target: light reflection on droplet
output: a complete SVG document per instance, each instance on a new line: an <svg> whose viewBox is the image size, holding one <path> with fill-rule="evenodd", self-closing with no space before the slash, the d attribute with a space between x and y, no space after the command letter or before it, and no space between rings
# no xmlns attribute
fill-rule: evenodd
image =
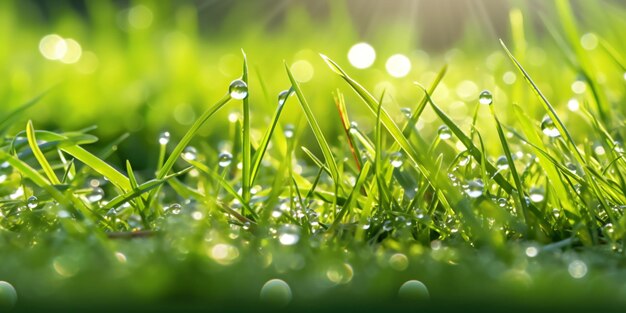
<svg viewBox="0 0 626 313"><path fill-rule="evenodd" d="M261 289L260 294L260 299L264 302L273 305L277 307L283 307L287 305L291 301L292 297L292 293L291 289L288 284L284 281L279 279L271 279L265 283Z"/></svg>
<svg viewBox="0 0 626 313"><path fill-rule="evenodd" d="M348 264L344 264L346 263L336 266L332 266L328 269L326 273L326 277L332 282L336 284L345 284L349 283L352 279L354 274L352 267Z"/></svg>
<svg viewBox="0 0 626 313"><path fill-rule="evenodd" d="M568 266L568 271L571 276L576 279L578 279L582 278L587 274L588 270L586 263L580 260L575 260L571 262L570 262Z"/></svg>

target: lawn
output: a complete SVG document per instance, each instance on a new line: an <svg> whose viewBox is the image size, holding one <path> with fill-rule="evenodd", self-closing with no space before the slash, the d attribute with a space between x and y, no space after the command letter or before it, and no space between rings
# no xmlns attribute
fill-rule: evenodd
<svg viewBox="0 0 626 313"><path fill-rule="evenodd" d="M626 214L626 162L624 151L626 100L626 7L622 1L460 1L408 0L388 1L31 1L0 2L0 213L0 312L340 311L506 312L517 311L621 312L626 306Z"/></svg>

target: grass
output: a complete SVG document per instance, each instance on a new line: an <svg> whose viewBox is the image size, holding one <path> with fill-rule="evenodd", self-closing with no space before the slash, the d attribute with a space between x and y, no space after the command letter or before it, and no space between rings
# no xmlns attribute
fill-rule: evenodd
<svg viewBox="0 0 626 313"><path fill-rule="evenodd" d="M152 310L240 310L396 309L453 310L478 308L482 311L522 310L617 311L624 305L624 249L626 230L626 165L622 141L624 137L624 46L613 26L623 24L626 8L613 3L604 23L596 23L603 10L596 5L559 0L538 18L528 14L529 5L510 5L511 36L502 40L475 37L486 26L474 26L447 56L431 53L430 62L418 64L425 52L410 55L415 67L406 78L389 78L378 60L370 70L353 69L342 56L356 39L339 3L324 27L336 26L337 46L321 35L294 42L294 34L324 28L307 18L301 7L290 8L287 30L277 34L258 32L253 18L249 22L250 34L215 33L218 47L211 51L190 20L196 9L191 5L147 4L156 18L150 28L109 32L96 21L121 14L110 4L88 4L88 22L65 10L50 22L98 53L100 68L84 74L85 60L71 66L29 56L32 69L26 74L7 64L40 40L43 24L17 30L21 22L6 16L0 31L24 35L11 52L0 46L0 70L10 78L12 88L0 86L0 99L6 99L0 114L0 279L11 283L19 293L16 311L51 309ZM420 290L409 300L399 286L414 279L428 287L429 301ZM160 36L166 31L166 57L156 54L149 39ZM47 70L67 80L38 97L30 83L47 87L56 84ZM23 12L23 7L8 1L0 12ZM530 29L533 17L546 26L542 35ZM225 19L242 20L248 10L237 10ZM99 35L89 39L78 31L84 27ZM173 21L161 18L174 9L179 17ZM102 120L75 117L100 112ZM575 12L585 9L589 16L579 18ZM113 98L107 113L100 108ZM281 64L276 52L289 57ZM390 48L381 44L380 57ZM382 35L371 43L384 42Z"/></svg>

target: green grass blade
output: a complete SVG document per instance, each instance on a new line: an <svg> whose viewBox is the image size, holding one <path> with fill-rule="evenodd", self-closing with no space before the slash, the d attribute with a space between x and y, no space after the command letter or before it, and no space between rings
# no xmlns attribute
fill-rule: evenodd
<svg viewBox="0 0 626 313"><path fill-rule="evenodd" d="M167 175L174 165L176 161L180 156L183 151L187 146L201 126L214 114L228 102L231 98L229 94L227 94L211 107L204 112L193 124L187 132L175 147L170 155L166 161L157 174L157 179L163 179Z"/></svg>
<svg viewBox="0 0 626 313"><path fill-rule="evenodd" d="M82 148L78 146L69 146L65 147L61 147L61 150L67 153L80 161L92 169L105 177L112 183L123 191L126 192L132 189L129 179L110 165L101 159Z"/></svg>
<svg viewBox="0 0 626 313"><path fill-rule="evenodd" d="M250 186L253 185L256 178L262 162L264 156L266 152L274 132L277 125L285 104L290 96L287 96L284 102L280 103L279 104L273 117L270 123L269 127L261 141L254 155L252 165L250 176ZM290 88L289 91L289 95L294 90Z"/></svg>
<svg viewBox="0 0 626 313"><path fill-rule="evenodd" d="M54 171L47 160L42 152L39 148L35 135L35 133L32 121L29 120L27 124L26 131L28 142L31 149L35 157L39 163L42 168L48 179L52 184L56 185L60 184L60 182Z"/></svg>
<svg viewBox="0 0 626 313"><path fill-rule="evenodd" d="M243 104L243 117L241 151L242 155L242 197L246 203L250 201L251 171L251 155L250 132L250 107L249 105L250 89L248 89L248 95L242 100ZM249 87L248 76L248 65L245 52L242 49L243 61L242 79Z"/></svg>
<svg viewBox="0 0 626 313"><path fill-rule="evenodd" d="M341 222L341 221L347 213L352 211L361 190L363 186L367 179L371 166L371 162L366 162L358 176L354 186L347 199L347 200L337 215L333 223L330 228L330 230L336 229Z"/></svg>
<svg viewBox="0 0 626 313"><path fill-rule="evenodd" d="M294 77L286 63L284 64L291 83L297 96L308 122L321 149L332 178L337 187L340 183L339 171L331 149L312 111L298 83Z"/></svg>
<svg viewBox="0 0 626 313"><path fill-rule="evenodd" d="M521 180L516 168L506 137L503 131L499 120L496 114L495 110L495 106L492 102L489 106L489 109L493 118L495 123L498 136L509 166L509 170L513 178L515 186L518 191L517 193L522 210L520 215L523 216L526 223L531 223L528 214L528 210L526 202L524 198L523 187ZM541 219L542 217L541 215L536 217ZM483 162L485 161L483 158Z"/></svg>
<svg viewBox="0 0 626 313"><path fill-rule="evenodd" d="M583 172L586 172L587 163L578 149L571 135L557 114L555 109L539 89L530 76L522 66L515 58L505 45L503 41L500 41L503 48L510 59L518 70L524 77L526 81L533 90L546 110L549 116L553 121L560 134L564 136L569 149L574 152L574 156L583 169ZM595 180L591 179L587 179L588 182L603 208L611 218L613 221L615 218L614 214L606 202Z"/></svg>

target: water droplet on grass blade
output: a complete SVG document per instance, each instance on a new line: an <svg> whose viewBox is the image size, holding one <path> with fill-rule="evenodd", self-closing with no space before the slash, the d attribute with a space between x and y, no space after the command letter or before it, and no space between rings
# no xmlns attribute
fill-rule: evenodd
<svg viewBox="0 0 626 313"><path fill-rule="evenodd" d="M489 91L485 90L481 92L479 96L479 103L485 105L491 105L493 102L493 97L491 93Z"/></svg>
<svg viewBox="0 0 626 313"><path fill-rule="evenodd" d="M292 298L292 294L291 290L289 286L285 281L278 279L273 279L266 282L261 289L260 296L261 301L265 302L272 305L279 307L284 307L290 302Z"/></svg>
<svg viewBox="0 0 626 313"><path fill-rule="evenodd" d="M219 154L218 159L218 165L221 167L225 167L229 166L232 162L232 154L231 154L227 152L223 152Z"/></svg>
<svg viewBox="0 0 626 313"><path fill-rule="evenodd" d="M394 168L398 168L402 166L404 161L404 158L401 152L396 152L389 155L389 159L390 163Z"/></svg>
<svg viewBox="0 0 626 313"><path fill-rule="evenodd" d="M540 187L532 187L529 191L529 196L530 200L534 203L539 203L543 201L545 197L544 193L544 189Z"/></svg>
<svg viewBox="0 0 626 313"><path fill-rule="evenodd" d="M291 224L286 224L281 226L278 230L278 236L279 242L283 245L294 245L299 241L300 237L300 229L298 226Z"/></svg>
<svg viewBox="0 0 626 313"><path fill-rule="evenodd" d="M102 200L104 196L104 191L102 188L98 187L94 188L93 187L91 191L87 196L87 200L90 202L96 202Z"/></svg>
<svg viewBox="0 0 626 313"><path fill-rule="evenodd" d="M403 113L405 117L410 118L412 114L412 112L410 108L408 107L404 107L400 109L402 113Z"/></svg>
<svg viewBox="0 0 626 313"><path fill-rule="evenodd" d="M417 280L410 280L401 285L398 292L398 297L404 300L409 300L413 301L418 300L428 300L430 297L428 289L423 283Z"/></svg>
<svg viewBox="0 0 626 313"><path fill-rule="evenodd" d="M197 156L197 152L196 148L192 146L189 146L185 148L182 154L183 158L189 160L196 160Z"/></svg>
<svg viewBox="0 0 626 313"><path fill-rule="evenodd" d="M294 138L293 137L295 133L295 128L293 124L286 124L284 128L284 136L288 139Z"/></svg>
<svg viewBox="0 0 626 313"><path fill-rule="evenodd" d="M182 210L182 206L180 204L176 203L172 204L167 208L166 213L176 215L180 214Z"/></svg>
<svg viewBox="0 0 626 313"><path fill-rule="evenodd" d="M484 184L482 180L481 179L477 179L469 182L468 183L466 190L465 190L467 195L472 198L477 198L483 195L484 188Z"/></svg>
<svg viewBox="0 0 626 313"><path fill-rule="evenodd" d="M543 133L548 136L552 138L559 137L560 133L552 119L548 116L547 116L545 117L544 117L541 123L541 128Z"/></svg>
<svg viewBox="0 0 626 313"><path fill-rule="evenodd" d="M445 125L443 125L438 128L438 135L441 140L446 140L451 138L452 137L452 133L449 127Z"/></svg>
<svg viewBox="0 0 626 313"><path fill-rule="evenodd" d="M170 133L166 131L160 134L159 137L158 141L160 145L165 145L169 142L170 138Z"/></svg>
<svg viewBox="0 0 626 313"><path fill-rule="evenodd" d="M30 196L27 200L27 205L29 209L33 209L37 207L38 205L38 198L35 196Z"/></svg>
<svg viewBox="0 0 626 313"><path fill-rule="evenodd" d="M247 98L248 94L248 87L246 83L242 80L239 79L232 81L229 87L229 92L230 96L234 99L241 100Z"/></svg>
<svg viewBox="0 0 626 313"><path fill-rule="evenodd" d="M284 104L291 93L291 89L289 90L285 90L281 91L278 95L278 105L281 106Z"/></svg>
<svg viewBox="0 0 626 313"><path fill-rule="evenodd" d="M0 309L2 312L11 310L15 305L17 301L17 293L14 287L9 283L5 281L0 281Z"/></svg>
<svg viewBox="0 0 626 313"><path fill-rule="evenodd" d="M506 156L503 155L499 157L498 158L496 161L496 166L500 171L508 169L509 167L508 158L507 160Z"/></svg>

